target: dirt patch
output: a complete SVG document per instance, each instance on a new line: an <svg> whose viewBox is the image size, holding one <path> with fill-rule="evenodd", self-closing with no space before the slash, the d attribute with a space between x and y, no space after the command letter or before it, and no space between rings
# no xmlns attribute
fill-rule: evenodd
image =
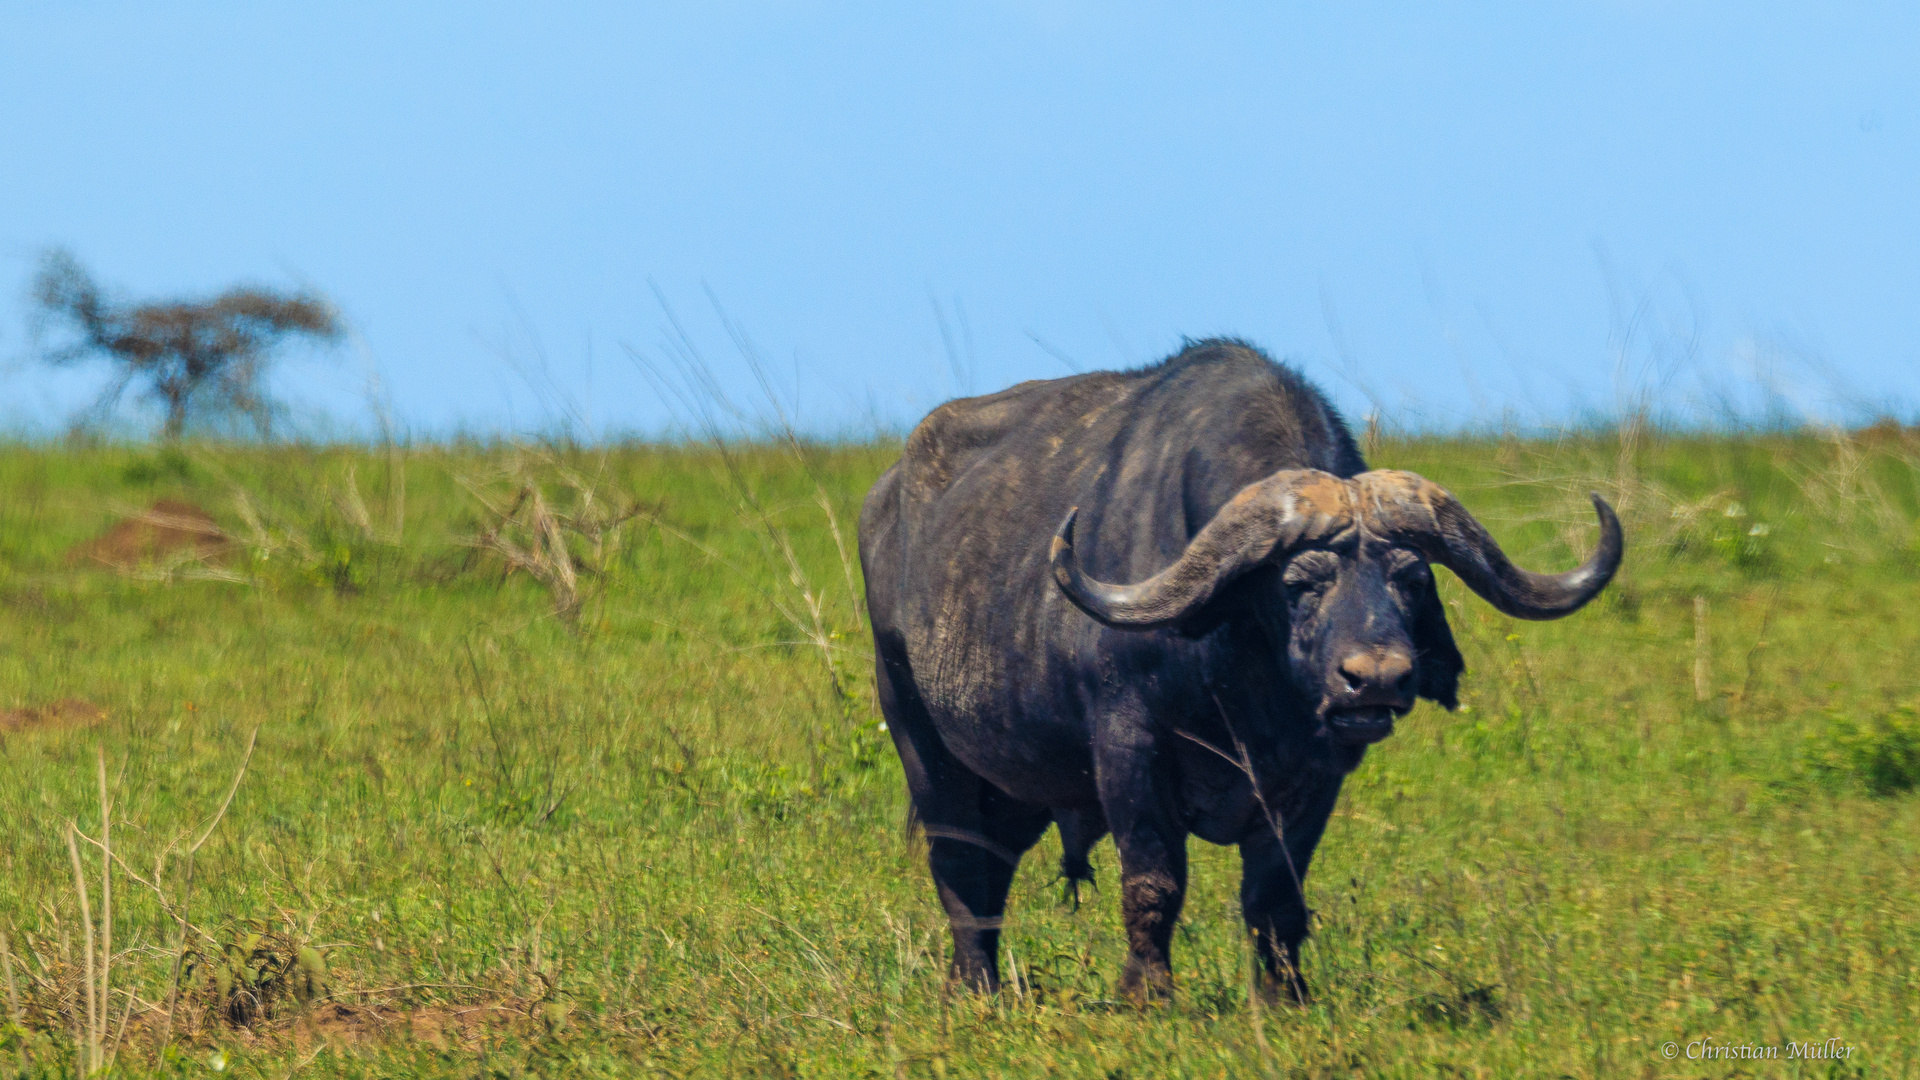
<svg viewBox="0 0 1920 1080"><path fill-rule="evenodd" d="M375 1047L413 1044L430 1046L443 1051L480 1052L510 1036L531 1037L551 1030L543 1018L530 1015L541 1006L509 999L492 1003L440 1004L406 1008L388 1004L355 1003L337 1000L322 1002L292 1014L246 1026L233 1026L216 1021L204 1026L190 1021L174 1033L186 1045L214 1046L224 1044L253 1048L289 1044L302 1055L322 1045L337 1047ZM134 1018L125 1036L127 1046L153 1048L162 1026L163 1011L156 1009L149 1016Z"/></svg>
<svg viewBox="0 0 1920 1080"><path fill-rule="evenodd" d="M1904 427L1896 420L1891 418L1882 418L1874 423L1853 432L1854 438L1865 447L1896 452L1911 449L1920 442L1920 426Z"/></svg>
<svg viewBox="0 0 1920 1080"><path fill-rule="evenodd" d="M329 1000L248 1026L230 1026L188 1001L182 1000L182 1022L171 1030L171 1040L176 1050L198 1057L224 1049L240 1048L253 1054L291 1051L308 1060L323 1049L381 1051L422 1045L443 1052L467 1054L488 1052L510 1038L525 1040L553 1033L558 1029L542 1012L550 1006L506 998L492 1003L438 1004L414 1007ZM123 1061L155 1064L165 1024L165 1008L155 1005L130 1018L117 1037ZM29 1021L29 1046L52 1047L51 1032L70 1030L71 1018L55 1012ZM0 1061L11 1061L12 1054L0 1050Z"/></svg>
<svg viewBox="0 0 1920 1080"><path fill-rule="evenodd" d="M297 1045L313 1039L339 1044L406 1042L425 1043L441 1049L477 1049L507 1034L529 1034L541 1028L529 1015L529 1007L520 1003L501 1003L404 1009L388 1006L363 1006L328 1001L287 1026Z"/></svg>
<svg viewBox="0 0 1920 1080"><path fill-rule="evenodd" d="M82 728L94 726L104 720L107 714L105 710L82 699L68 698L45 705L0 711L0 734L8 734L30 730Z"/></svg>
<svg viewBox="0 0 1920 1080"><path fill-rule="evenodd" d="M217 559L235 546L231 537L201 508L182 501L165 499L156 501L146 512L118 521L104 535L70 548L65 557L69 566L90 564L126 569L148 564Z"/></svg>

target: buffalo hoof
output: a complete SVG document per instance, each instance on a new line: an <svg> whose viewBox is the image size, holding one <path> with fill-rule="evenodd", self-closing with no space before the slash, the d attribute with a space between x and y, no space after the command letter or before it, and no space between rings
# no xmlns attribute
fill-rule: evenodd
<svg viewBox="0 0 1920 1080"><path fill-rule="evenodd" d="M1138 1008L1170 1003L1173 998L1173 982L1170 968L1163 963L1153 965L1130 958L1121 977L1119 989L1121 1000Z"/></svg>
<svg viewBox="0 0 1920 1080"><path fill-rule="evenodd" d="M957 957L950 966L946 982L946 990L990 995L997 993L1001 987L996 971L989 967L976 963L968 964Z"/></svg>
<svg viewBox="0 0 1920 1080"><path fill-rule="evenodd" d="M1296 970L1281 974L1262 974L1256 982L1255 989L1263 1005L1273 1007L1286 1006L1303 1008L1312 1004L1312 995L1306 982Z"/></svg>

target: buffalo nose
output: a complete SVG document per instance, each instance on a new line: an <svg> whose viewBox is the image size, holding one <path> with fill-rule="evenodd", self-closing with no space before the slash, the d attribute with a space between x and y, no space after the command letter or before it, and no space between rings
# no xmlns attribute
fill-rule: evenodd
<svg viewBox="0 0 1920 1080"><path fill-rule="evenodd" d="M1382 696L1404 701L1411 696L1415 662L1407 652L1396 649L1377 649L1352 654L1341 661L1338 670L1348 693L1355 695Z"/></svg>

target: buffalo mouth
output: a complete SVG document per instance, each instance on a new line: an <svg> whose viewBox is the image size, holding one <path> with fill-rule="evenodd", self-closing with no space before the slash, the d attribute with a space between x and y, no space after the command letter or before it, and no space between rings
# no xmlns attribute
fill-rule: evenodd
<svg viewBox="0 0 1920 1080"><path fill-rule="evenodd" d="M1396 716L1400 711L1386 706L1347 709L1330 712L1326 715L1326 732L1336 741L1350 745L1363 746L1379 742L1393 733Z"/></svg>

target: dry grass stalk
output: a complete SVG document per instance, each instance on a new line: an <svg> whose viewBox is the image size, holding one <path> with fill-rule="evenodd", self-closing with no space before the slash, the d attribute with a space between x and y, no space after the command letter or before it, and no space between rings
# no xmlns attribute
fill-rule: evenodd
<svg viewBox="0 0 1920 1080"><path fill-rule="evenodd" d="M1711 653L1709 622L1709 604L1706 597L1697 595L1693 598L1694 640L1693 683L1695 701L1704 703L1712 699Z"/></svg>
<svg viewBox="0 0 1920 1080"><path fill-rule="evenodd" d="M349 464L343 488L334 495L334 502L337 509L366 539L375 543L396 546L402 542L405 498L405 476L398 447L391 450L389 468L390 476L384 525L377 525L358 487L355 467Z"/></svg>
<svg viewBox="0 0 1920 1080"><path fill-rule="evenodd" d="M760 498L739 463L732 447L714 430L709 431L709 442L718 454L739 502L738 516L778 555L790 586L798 595L804 615L778 594L767 593L770 604L800 635L804 643L818 649L835 699L844 709L856 700L839 669L839 653L846 648L838 643L845 635L833 628L827 614L825 592L815 587L793 547L791 531ZM857 558L849 546L826 488L816 472L807 446L776 404L776 440L813 483L815 504L821 509L836 550L848 596L849 610L857 630L865 630L865 613L854 574ZM869 701L872 711L877 711L877 701Z"/></svg>
<svg viewBox="0 0 1920 1080"><path fill-rule="evenodd" d="M1869 557L1872 540L1857 540L1851 545L1837 538L1869 536L1904 541L1911 525L1870 471L1871 459L1856 434L1832 426L1821 432L1832 451L1825 465L1810 469L1792 469L1797 485L1819 519L1832 527L1824 530L1828 545L1855 556Z"/></svg>
<svg viewBox="0 0 1920 1080"><path fill-rule="evenodd" d="M843 635L831 628L821 591L814 587L794 552L788 529L759 497L743 469L727 432L727 420L748 428L760 428L780 445L813 483L816 504L822 509L836 546L848 592L852 626L864 631L867 617L854 576L855 559L816 467L817 452L800 436L793 414L782 400L769 369L743 328L726 314L710 291L709 297L734 346L759 385L766 406L757 412L734 402L658 287L653 291L672 328L664 364L629 346L626 352L669 401L677 401L719 458L739 503L738 517L762 537L770 561L784 566L789 584L799 594L800 610L770 591L766 593L771 604L808 644L818 649L836 700L850 713L855 699L838 667L845 646L838 644ZM949 336L949 354L958 374L963 366ZM869 711L877 711L877 700L868 700Z"/></svg>
<svg viewBox="0 0 1920 1080"><path fill-rule="evenodd" d="M1720 490L1692 500L1643 475L1632 463L1632 453L1624 449L1609 471L1575 472L1552 475L1529 474L1513 471L1501 486L1549 486L1557 493L1546 511L1489 519L1517 523L1549 522L1568 551L1583 553L1590 548L1594 524L1589 492L1598 492L1613 506L1631 540L1628 563L1645 553L1673 550L1709 528L1706 522L1716 514L1743 515L1733 490ZM1646 440L1645 431L1627 431L1623 423L1622 442Z"/></svg>
<svg viewBox="0 0 1920 1080"><path fill-rule="evenodd" d="M75 828L70 821L67 840L72 859L85 945L85 985L86 1021L81 1045L75 1049L84 1054L85 1067L80 1075L89 1075L98 1070L101 1063L102 1045L98 1030L106 1004L97 990L96 977L110 975L105 957L96 965L95 939L96 934L89 903L88 888L75 840Z"/></svg>
<svg viewBox="0 0 1920 1080"><path fill-rule="evenodd" d="M170 1045L178 1006L181 978L188 949L187 939L191 925L189 918L194 878L195 856L208 840L231 807L250 764L257 742L259 729L256 725L233 781L220 807L185 853L187 868L181 903L173 912L179 927L162 1040L162 1049ZM161 886L162 869L168 850L164 849L156 858L153 879L149 887L155 892L163 907L170 907Z"/></svg>
<svg viewBox="0 0 1920 1080"><path fill-rule="evenodd" d="M388 513L387 529L391 542L397 545L402 542L404 531L406 496L405 454L397 444L389 441L389 477L387 507Z"/></svg>
<svg viewBox="0 0 1920 1080"><path fill-rule="evenodd" d="M739 499L739 518L758 534L785 571L787 582L800 601L797 608L790 599L771 591L765 592L769 603L798 633L802 643L818 650L837 707L850 719L860 699L843 674L840 665L843 653L851 651L842 639L865 640L865 613L854 574L857 561L824 486L815 476L797 434L790 427L783 429L783 440L793 458L814 480L814 502L821 510L836 549L848 597L849 610L856 632L849 634L835 629L827 607L826 591L815 586L793 547L791 530L757 496L736 463L731 449L721 440L713 440ZM870 714L878 712L873 685L868 682L866 706Z"/></svg>
<svg viewBox="0 0 1920 1080"><path fill-rule="evenodd" d="M85 877L74 836L75 831L70 822L66 836L75 882L75 889L85 936L83 997L85 1006L84 1017L76 1009L74 1025L78 1075L85 1076L93 1072L98 1064L98 1047L92 1039L98 1009L95 996L94 932Z"/></svg>
<svg viewBox="0 0 1920 1080"><path fill-rule="evenodd" d="M1612 481L1616 512L1626 516L1635 510L1645 482L1638 467L1639 454L1649 440L1650 420L1645 407L1632 409L1622 420L1618 429L1619 446Z"/></svg>
<svg viewBox="0 0 1920 1080"><path fill-rule="evenodd" d="M777 597L772 598L773 605L801 634L809 643L821 651L836 700L846 700L847 692L834 661L835 641L839 635L827 623L823 594L812 585L793 548L789 531L767 519L765 526L769 539L780 553L787 568L789 583L798 594L806 613L805 619ZM844 562L847 553L830 505L822 492L818 501L825 508Z"/></svg>
<svg viewBox="0 0 1920 1080"><path fill-rule="evenodd" d="M236 484L230 484L235 511L247 528L248 534L244 541L259 559L268 559L285 552L290 552L303 561L311 562L318 558L312 546L299 531L286 527L275 531L248 491Z"/></svg>
<svg viewBox="0 0 1920 1080"><path fill-rule="evenodd" d="M136 1000L130 992L110 1045L106 1041L110 1006L111 928L111 867L116 866L131 881L153 893L163 912L179 926L161 1046L171 1045L189 934L197 934L211 944L213 937L190 922L190 906L193 895L195 858L232 806L256 748L259 728L255 727L223 803L181 854L187 865L182 897L176 905L164 888L165 863L184 836L168 842L155 857L151 879L132 868L112 849L110 824L104 826L100 840L81 832L73 821L68 822L67 839L76 874L76 887L84 930L86 977L84 1031L80 1011L75 1008L76 1042L90 1068L111 1068ZM89 898L76 842L84 841L100 850L102 863L101 957L96 969L94 949L94 924L89 911ZM104 820L110 823L111 805L102 749L99 774ZM70 955L62 924L62 955Z"/></svg>
<svg viewBox="0 0 1920 1080"><path fill-rule="evenodd" d="M514 493L506 501L489 496L485 482L464 476L459 482L481 503L493 523L483 532L460 541L466 546L494 554L502 560L508 573L524 572L547 588L553 597L555 614L570 625L575 624L584 601L580 578L602 574L610 546L617 547L626 524L653 509L626 498L608 499L600 497L598 478L592 481L548 458L544 463L572 495L570 508L558 509L547 498L541 478L522 456L502 470Z"/></svg>
<svg viewBox="0 0 1920 1080"><path fill-rule="evenodd" d="M101 812L101 913L100 932L102 947L101 977L99 999L100 1013L96 1020L93 1046L97 1054L104 1037L106 1016L110 1000L110 983L109 978L112 954L112 906L111 843L112 803L108 785L104 745L97 748L97 773Z"/></svg>
<svg viewBox="0 0 1920 1080"><path fill-rule="evenodd" d="M238 538L251 552L254 559L261 563L282 560L317 573L321 578L333 578L337 572L342 576L335 581L335 588L346 589L344 556L324 543L316 544L308 534L281 515L271 515L262 509L249 492L237 483L228 481L235 512L245 526L246 536ZM387 543L365 516L365 509L355 490L348 496L335 496L335 508L374 542ZM240 578L236 579L249 584L257 583L253 578Z"/></svg>
<svg viewBox="0 0 1920 1080"><path fill-rule="evenodd" d="M26 1029L25 1016L21 1005L13 968L13 959L11 941L4 925L0 925L0 969L4 972L9 1018L17 1033L24 1033ZM16 1047L16 1072L22 1075L26 1072L25 1047Z"/></svg>
<svg viewBox="0 0 1920 1080"><path fill-rule="evenodd" d="M69 818L65 836L74 875L75 894L82 925L84 955L83 982L84 1018L76 1008L74 1015L77 1075L88 1076L111 1068L112 1058L106 1049L112 991L112 868L114 861L111 844L112 799L107 777L104 746L98 751L97 770L102 823L100 840L85 838L101 850L100 891L101 906L97 924L92 910L90 889L77 843L82 835L76 822ZM116 1049L131 1012L131 994L113 1043Z"/></svg>
<svg viewBox="0 0 1920 1080"><path fill-rule="evenodd" d="M344 517L370 539L376 539L376 533L370 514L358 489L354 465L348 465L344 489L337 493L334 499L336 506Z"/></svg>
<svg viewBox="0 0 1920 1080"><path fill-rule="evenodd" d="M256 585L255 579L225 568L206 566L190 559L183 559L166 564L127 572L126 576L136 580L165 584L170 584L179 581L206 581L245 585Z"/></svg>

